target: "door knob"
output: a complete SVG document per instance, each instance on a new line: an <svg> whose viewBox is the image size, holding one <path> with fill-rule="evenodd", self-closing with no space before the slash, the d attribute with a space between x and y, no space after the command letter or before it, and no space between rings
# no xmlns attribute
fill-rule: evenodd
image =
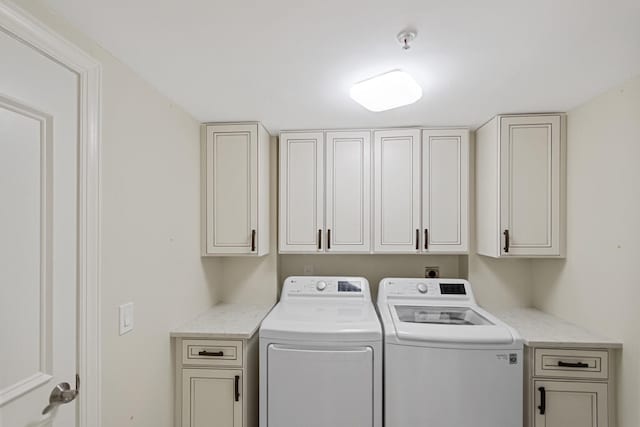
<svg viewBox="0 0 640 427"><path fill-rule="evenodd" d="M43 415L48 413L56 407L60 405L68 403L72 401L76 398L79 393L79 375L76 375L76 389L71 391L71 387L68 382L64 382L60 383L54 387L50 395L49 401L49 405L46 406L42 412Z"/></svg>

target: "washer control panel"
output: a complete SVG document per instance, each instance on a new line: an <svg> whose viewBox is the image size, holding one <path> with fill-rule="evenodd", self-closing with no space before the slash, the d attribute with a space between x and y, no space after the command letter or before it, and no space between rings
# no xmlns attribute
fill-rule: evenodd
<svg viewBox="0 0 640 427"><path fill-rule="evenodd" d="M324 296L341 297L363 297L370 298L368 281L360 277L335 277L313 276L295 276L286 279L283 287L282 296L283 300L289 297L303 296L320 297Z"/></svg>
<svg viewBox="0 0 640 427"><path fill-rule="evenodd" d="M400 278L398 279L390 278L381 280L379 291L379 298L413 298L441 300L449 299L474 301L474 299L469 282L463 279L418 279Z"/></svg>
<svg viewBox="0 0 640 427"><path fill-rule="evenodd" d="M385 287L387 295L402 296L436 296L439 294L438 283L432 281L415 279L406 281L406 280L397 281L390 278L386 283Z"/></svg>

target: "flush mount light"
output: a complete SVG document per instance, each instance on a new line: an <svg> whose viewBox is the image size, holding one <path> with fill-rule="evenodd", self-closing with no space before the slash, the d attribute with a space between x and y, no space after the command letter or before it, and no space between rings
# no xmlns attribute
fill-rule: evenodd
<svg viewBox="0 0 640 427"><path fill-rule="evenodd" d="M355 84L350 91L350 97L370 111L377 112L383 111L411 104L419 100L422 96L422 89L414 79L408 74L400 70L395 70L371 78Z"/></svg>

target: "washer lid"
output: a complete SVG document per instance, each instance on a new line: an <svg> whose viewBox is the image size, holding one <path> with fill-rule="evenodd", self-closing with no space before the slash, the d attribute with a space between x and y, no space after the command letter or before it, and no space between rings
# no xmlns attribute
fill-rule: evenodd
<svg viewBox="0 0 640 427"><path fill-rule="evenodd" d="M352 301L348 302L339 302L333 301L294 301L296 302L282 301L276 305L269 315L263 321L260 330L260 338L293 339L307 341L371 341L382 340L382 329L374 306L369 302Z"/></svg>
<svg viewBox="0 0 640 427"><path fill-rule="evenodd" d="M455 325L467 325L471 326L482 325L493 325L493 323L469 307L426 306L406 305L395 305L394 307L397 316L400 322L426 324Z"/></svg>
<svg viewBox="0 0 640 427"><path fill-rule="evenodd" d="M389 306L398 339L414 341L466 344L509 344L514 342L515 338L508 327L482 310L477 307L467 306L456 307L448 306L436 306L401 304L389 304Z"/></svg>

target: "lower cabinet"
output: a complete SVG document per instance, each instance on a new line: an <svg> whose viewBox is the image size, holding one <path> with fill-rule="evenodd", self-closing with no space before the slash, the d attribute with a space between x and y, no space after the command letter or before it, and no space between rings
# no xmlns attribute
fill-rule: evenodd
<svg viewBox="0 0 640 427"><path fill-rule="evenodd" d="M185 427L256 427L258 408L258 366L257 333L252 338L245 340L175 338L176 360L176 426Z"/></svg>
<svg viewBox="0 0 640 427"><path fill-rule="evenodd" d="M608 425L607 415L608 411L608 387L606 383L555 381L542 381L535 380L532 385L536 394L535 405L535 427L603 427Z"/></svg>
<svg viewBox="0 0 640 427"><path fill-rule="evenodd" d="M204 369L182 369L182 376L183 397L182 404L182 427L242 427L242 402L240 388L242 377L242 370Z"/></svg>
<svg viewBox="0 0 640 427"><path fill-rule="evenodd" d="M613 358L609 354L614 350L602 349L573 349L525 347L526 366L525 389L525 426L534 427L614 427L613 376Z"/></svg>

